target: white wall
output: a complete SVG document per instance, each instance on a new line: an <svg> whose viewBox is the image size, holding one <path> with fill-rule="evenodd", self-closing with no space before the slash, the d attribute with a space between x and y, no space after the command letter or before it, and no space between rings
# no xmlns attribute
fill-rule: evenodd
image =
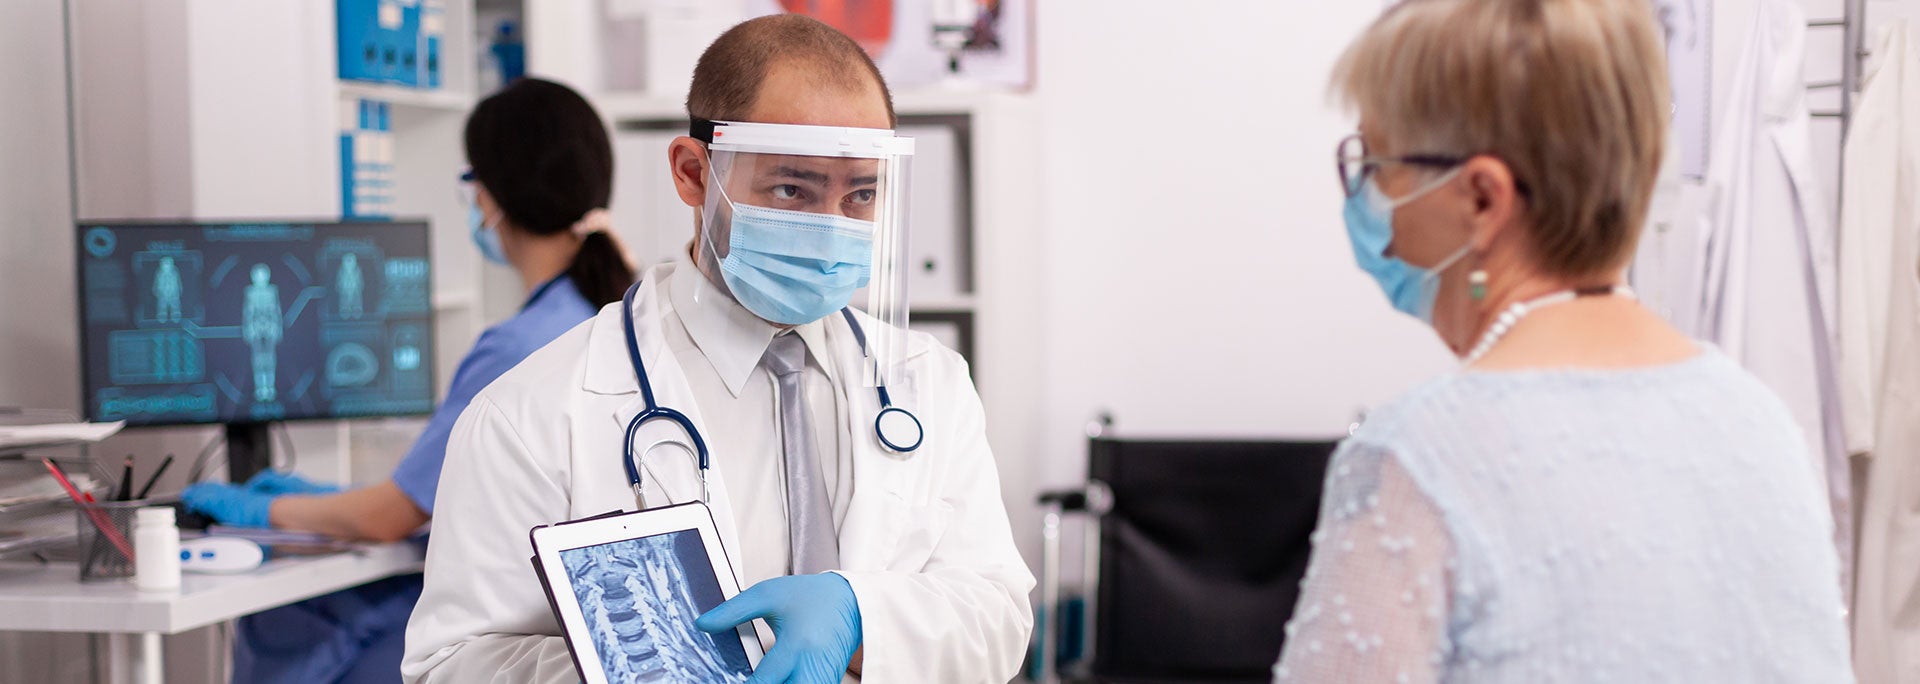
<svg viewBox="0 0 1920 684"><path fill-rule="evenodd" d="M0 65L0 92L8 93L8 105L0 108L0 245L0 362L0 405L27 405L72 408L78 407L79 387L71 375L51 371L76 369L71 236L67 122L61 8L59 0L35 0L0 3Z"/></svg>
<svg viewBox="0 0 1920 684"><path fill-rule="evenodd" d="M1392 311L1375 285L1355 267L1343 226L1333 148L1355 125L1325 97L1329 68L1346 44L1380 9L1377 3L1216 2L1107 4L1041 2L1039 6L1037 91L1042 101L1046 197L1044 234L1035 238L1045 251L1045 327L1035 339L1046 351L1044 444L1053 458L1039 473L1041 483L1060 484L1080 479L1085 465L1083 426L1097 411L1111 410L1121 435L1280 436L1327 437L1341 434L1355 415L1448 366L1448 357L1432 333Z"/></svg>

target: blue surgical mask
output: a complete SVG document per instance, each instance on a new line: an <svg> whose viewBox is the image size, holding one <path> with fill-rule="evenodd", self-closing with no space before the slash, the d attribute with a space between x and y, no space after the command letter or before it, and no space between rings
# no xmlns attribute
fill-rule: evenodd
<svg viewBox="0 0 1920 684"><path fill-rule="evenodd" d="M1440 187L1457 175L1457 170L1398 200L1387 199L1372 178L1365 180L1362 188L1347 198L1344 212L1347 230L1358 265L1376 281L1398 311L1432 324L1434 305L1437 298L1440 274L1470 253L1471 245L1463 246L1431 269L1424 269L1385 254L1392 240L1393 211Z"/></svg>
<svg viewBox="0 0 1920 684"><path fill-rule="evenodd" d="M484 212L477 206L470 206L469 221L471 238L485 260L494 264L509 265L499 234L496 229L486 224Z"/></svg>
<svg viewBox="0 0 1920 684"><path fill-rule="evenodd" d="M726 199L731 208L729 251L719 262L723 279L735 299L757 316L780 325L802 325L825 317L846 306L855 290L867 285L871 270L874 223L837 215L775 209L734 203Z"/></svg>

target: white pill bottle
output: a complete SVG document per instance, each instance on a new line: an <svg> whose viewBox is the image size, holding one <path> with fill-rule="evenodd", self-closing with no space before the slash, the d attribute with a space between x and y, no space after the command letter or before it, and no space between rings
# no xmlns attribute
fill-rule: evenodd
<svg viewBox="0 0 1920 684"><path fill-rule="evenodd" d="M148 507L137 510L133 532L135 556L135 585L141 591L176 591L181 585L180 536L176 526L174 509L170 507Z"/></svg>

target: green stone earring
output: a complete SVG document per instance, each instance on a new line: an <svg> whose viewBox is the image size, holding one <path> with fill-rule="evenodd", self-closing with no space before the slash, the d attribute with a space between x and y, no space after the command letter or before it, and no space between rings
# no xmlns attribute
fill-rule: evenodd
<svg viewBox="0 0 1920 684"><path fill-rule="evenodd" d="M1488 293L1487 289L1488 275L1483 269L1476 269L1471 272L1469 277L1470 285L1470 289L1469 293L1472 300L1476 302L1482 301L1486 298Z"/></svg>

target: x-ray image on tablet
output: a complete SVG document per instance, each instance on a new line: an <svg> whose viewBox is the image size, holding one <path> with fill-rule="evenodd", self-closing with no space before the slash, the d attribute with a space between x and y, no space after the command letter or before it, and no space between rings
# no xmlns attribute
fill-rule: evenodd
<svg viewBox="0 0 1920 684"><path fill-rule="evenodd" d="M698 630L694 619L726 600L709 559L710 554L698 531L689 529L558 551L588 634L607 681L736 684L747 680L752 670L740 637L731 633L716 635Z"/></svg>

